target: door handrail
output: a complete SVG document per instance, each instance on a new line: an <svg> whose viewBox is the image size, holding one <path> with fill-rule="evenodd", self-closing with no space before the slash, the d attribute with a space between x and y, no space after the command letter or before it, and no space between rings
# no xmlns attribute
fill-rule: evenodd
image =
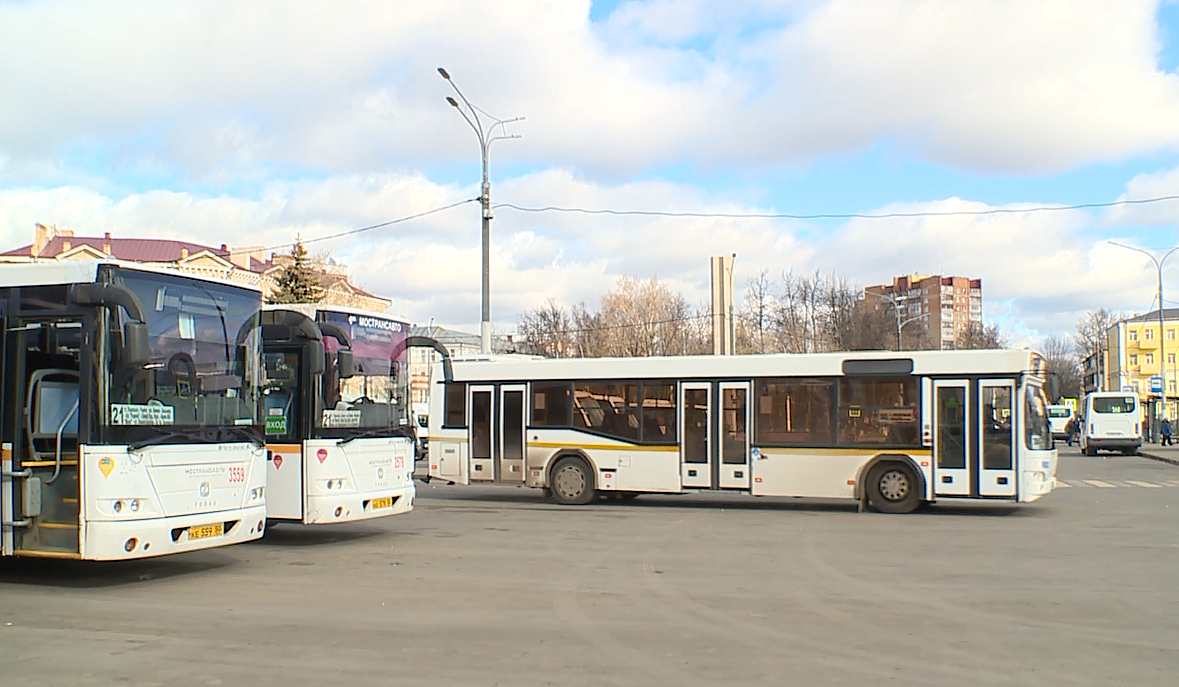
<svg viewBox="0 0 1179 687"><path fill-rule="evenodd" d="M77 412L80 406L80 398L72 405L70 412L65 416L56 432L55 459L55 466L54 473L49 479L45 480L44 484L52 484L60 475L61 468L62 444L62 435L65 427Z"/></svg>

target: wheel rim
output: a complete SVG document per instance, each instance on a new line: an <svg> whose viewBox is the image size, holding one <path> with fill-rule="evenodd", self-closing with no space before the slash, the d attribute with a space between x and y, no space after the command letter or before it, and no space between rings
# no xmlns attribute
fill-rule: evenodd
<svg viewBox="0 0 1179 687"><path fill-rule="evenodd" d="M554 489L561 498L571 499L578 498L583 494L586 487L586 479L581 469L574 465L567 465L560 468L554 478Z"/></svg>
<svg viewBox="0 0 1179 687"><path fill-rule="evenodd" d="M899 469L890 469L882 475L879 481L879 490L881 495L887 500L891 502L895 502L903 500L909 493L911 488L909 476Z"/></svg>

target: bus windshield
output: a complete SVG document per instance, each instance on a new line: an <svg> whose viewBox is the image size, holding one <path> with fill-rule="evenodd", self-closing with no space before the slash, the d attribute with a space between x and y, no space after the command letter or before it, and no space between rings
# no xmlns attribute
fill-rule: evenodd
<svg viewBox="0 0 1179 687"><path fill-rule="evenodd" d="M146 364L129 368L118 363L122 328L128 315L123 311L111 319L106 354L111 360L107 409L99 414L104 440L111 443L181 443L187 441L222 441L233 439L262 442L257 419L260 360L260 337L255 323L261 299L257 291L175 275L164 275L113 268L109 281L135 294L142 308L148 331L150 355ZM206 431L210 429L226 429L213 435Z"/></svg>
<svg viewBox="0 0 1179 687"><path fill-rule="evenodd" d="M1050 406L1048 410L1049 417L1054 418L1067 418L1071 417L1071 410L1066 406Z"/></svg>
<svg viewBox="0 0 1179 687"><path fill-rule="evenodd" d="M1047 411L1047 398L1042 386L1031 383L1025 385L1026 390L1025 417L1025 441L1027 448L1036 450L1052 449L1052 440Z"/></svg>
<svg viewBox="0 0 1179 687"><path fill-rule="evenodd" d="M408 333L408 325L396 320L368 315L359 315L336 312L320 312L319 320L339 326L351 336L355 375L350 378L340 380L336 363L339 344L332 337L325 338L325 349L328 353L329 367L325 374L323 408L316 418L317 435L325 437L336 437L404 428L409 432L410 418L408 391L407 357L405 343Z"/></svg>

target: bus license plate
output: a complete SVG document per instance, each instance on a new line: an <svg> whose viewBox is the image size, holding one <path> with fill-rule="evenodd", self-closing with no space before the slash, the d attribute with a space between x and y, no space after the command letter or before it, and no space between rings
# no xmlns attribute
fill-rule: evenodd
<svg viewBox="0 0 1179 687"><path fill-rule="evenodd" d="M371 505L373 509L390 508L393 504L393 499L390 497L386 497L382 498L372 499Z"/></svg>
<svg viewBox="0 0 1179 687"><path fill-rule="evenodd" d="M188 539L197 539L223 535L224 531L224 527L221 522L216 524L199 526L195 526L188 528Z"/></svg>

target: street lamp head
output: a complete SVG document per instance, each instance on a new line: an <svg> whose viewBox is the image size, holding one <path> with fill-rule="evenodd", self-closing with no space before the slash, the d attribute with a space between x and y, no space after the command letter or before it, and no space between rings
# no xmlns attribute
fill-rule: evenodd
<svg viewBox="0 0 1179 687"><path fill-rule="evenodd" d="M444 99L453 107L458 108L459 106L458 102L452 97L448 96Z"/></svg>
<svg viewBox="0 0 1179 687"><path fill-rule="evenodd" d="M438 67L437 70L440 75L446 80L450 80L451 78L449 74L446 69L442 67Z"/></svg>

